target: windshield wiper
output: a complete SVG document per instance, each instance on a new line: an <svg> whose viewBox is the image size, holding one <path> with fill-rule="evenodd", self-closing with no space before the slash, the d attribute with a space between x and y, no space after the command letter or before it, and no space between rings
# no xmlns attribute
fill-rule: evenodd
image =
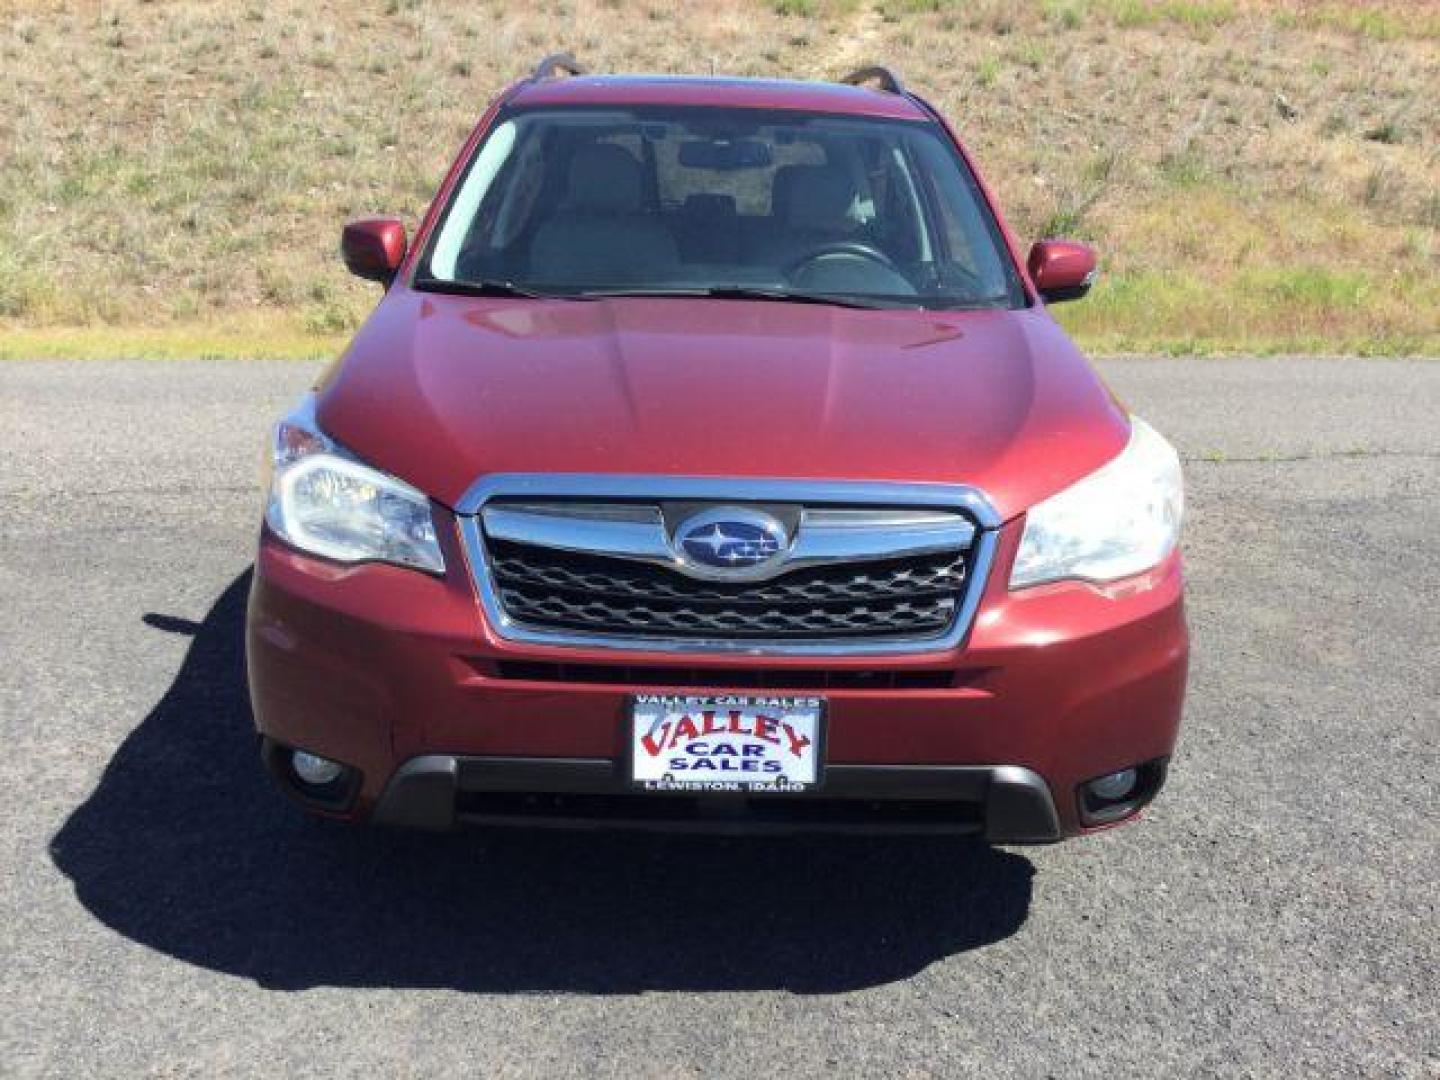
<svg viewBox="0 0 1440 1080"><path fill-rule="evenodd" d="M454 281L425 276L416 278L414 286L417 290L465 296L488 297L515 297L541 299L576 299L575 294L552 293L502 280Z"/></svg>
<svg viewBox="0 0 1440 1080"><path fill-rule="evenodd" d="M593 298L616 297L695 297L700 298L764 300L791 303L814 304L862 309L916 308L921 306L920 302L906 297L865 297L837 294L799 292L773 287L733 285L716 286L633 288L607 288L582 290L579 296Z"/></svg>
<svg viewBox="0 0 1440 1080"><path fill-rule="evenodd" d="M820 304L863 309L904 308L918 307L919 303L904 297L874 297L837 294L797 292L778 288L759 287L735 285L715 286L707 291L708 296L731 299L758 299L807 304Z"/></svg>

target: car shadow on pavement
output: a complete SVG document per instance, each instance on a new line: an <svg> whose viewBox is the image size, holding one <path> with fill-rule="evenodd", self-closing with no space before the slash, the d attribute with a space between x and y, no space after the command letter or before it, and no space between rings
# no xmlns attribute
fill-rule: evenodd
<svg viewBox="0 0 1440 1080"><path fill-rule="evenodd" d="M243 627L249 572L229 585L201 625L153 613L144 620L151 628L194 636L172 687L117 750L96 789L52 840L51 856L94 917L129 938L187 962L287 990L325 985L435 987L498 993L618 993L776 989L802 993L839 992L904 979L937 960L1006 938L1027 916L1034 869L1023 856L953 839L724 838L503 830L437 835L394 833L310 821L273 789L260 766L244 680Z"/></svg>

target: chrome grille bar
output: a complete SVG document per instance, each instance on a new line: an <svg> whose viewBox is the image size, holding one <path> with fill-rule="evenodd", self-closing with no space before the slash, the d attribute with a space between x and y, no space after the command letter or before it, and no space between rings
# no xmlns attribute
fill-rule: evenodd
<svg viewBox="0 0 1440 1080"><path fill-rule="evenodd" d="M977 532L973 523L958 512L806 508L801 509L797 533L783 562L761 567L731 580L768 580L807 566L831 563L874 561L969 549ZM675 556L659 505L574 503L514 503L498 500L482 510L484 533L491 539L578 553L654 563L685 573L690 569Z"/></svg>

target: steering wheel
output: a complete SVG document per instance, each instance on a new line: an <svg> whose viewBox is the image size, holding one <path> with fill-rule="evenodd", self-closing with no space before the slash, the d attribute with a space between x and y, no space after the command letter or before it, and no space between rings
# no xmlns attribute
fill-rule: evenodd
<svg viewBox="0 0 1440 1080"><path fill-rule="evenodd" d="M789 263L782 270L783 275L788 279L794 276L797 272L811 263L830 256L846 256L867 260L878 264L888 270L895 271L894 263L886 254L869 243L853 240L826 243L813 248Z"/></svg>

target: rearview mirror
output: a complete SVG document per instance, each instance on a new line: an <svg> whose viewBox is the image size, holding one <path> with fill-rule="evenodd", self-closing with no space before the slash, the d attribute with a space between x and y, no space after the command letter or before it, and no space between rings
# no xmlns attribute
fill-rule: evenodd
<svg viewBox="0 0 1440 1080"><path fill-rule="evenodd" d="M1079 299L1088 293L1098 273L1096 255L1088 245L1062 240L1043 240L1034 244L1027 259L1027 268L1032 281L1046 304Z"/></svg>
<svg viewBox="0 0 1440 1080"><path fill-rule="evenodd" d="M683 167L719 171L732 171L765 168L772 164L773 160L770 144L764 141L747 139L688 140L679 145L678 161Z"/></svg>
<svg viewBox="0 0 1440 1080"><path fill-rule="evenodd" d="M380 282L388 286L403 262L407 247L407 239L405 229L401 221L394 218L368 218L352 221L344 227L341 245L342 256L349 271L360 277Z"/></svg>

